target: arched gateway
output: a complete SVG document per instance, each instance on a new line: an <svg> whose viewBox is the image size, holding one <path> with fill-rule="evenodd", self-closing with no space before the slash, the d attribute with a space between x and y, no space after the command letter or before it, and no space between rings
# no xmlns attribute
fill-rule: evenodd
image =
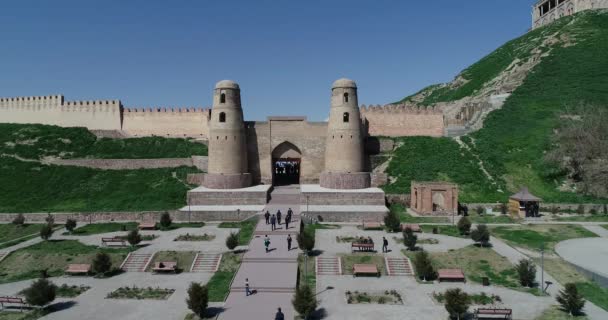
<svg viewBox="0 0 608 320"><path fill-rule="evenodd" d="M272 169L273 185L277 186L285 185L300 184L300 167L302 155L300 149L293 144L287 141L285 141L277 146L272 152Z"/></svg>

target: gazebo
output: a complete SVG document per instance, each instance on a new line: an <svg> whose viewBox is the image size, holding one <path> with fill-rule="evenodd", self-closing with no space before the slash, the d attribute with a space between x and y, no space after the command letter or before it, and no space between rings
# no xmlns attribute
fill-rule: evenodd
<svg viewBox="0 0 608 320"><path fill-rule="evenodd" d="M542 199L537 197L530 193L527 187L524 187L517 193L509 197L509 210L512 214L522 218L531 217L538 217L539 213L540 203Z"/></svg>

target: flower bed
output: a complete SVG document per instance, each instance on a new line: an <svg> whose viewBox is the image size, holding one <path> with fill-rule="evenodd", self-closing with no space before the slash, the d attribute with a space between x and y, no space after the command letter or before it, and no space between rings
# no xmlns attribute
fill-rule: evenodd
<svg viewBox="0 0 608 320"><path fill-rule="evenodd" d="M490 305L500 303L502 303L501 297L493 294L489 295L483 292L476 294L467 294L472 304L479 305ZM438 303L443 304L445 301L445 297L443 292L433 292L432 296Z"/></svg>
<svg viewBox="0 0 608 320"><path fill-rule="evenodd" d="M122 287L108 294L105 298L112 299L135 299L140 300L144 299L161 300L166 300L172 295L175 290L174 289L158 288L146 287L148 288L140 288L135 286L133 287Z"/></svg>
<svg viewBox="0 0 608 320"><path fill-rule="evenodd" d="M380 292L365 292L353 291L355 292L347 291L345 292L347 303L350 304L378 304L399 305L403 305L403 300L400 294L395 290Z"/></svg>
<svg viewBox="0 0 608 320"><path fill-rule="evenodd" d="M215 235L204 233L206 234L200 235L192 235L188 233L180 235L173 240L175 241L211 241L215 239Z"/></svg>

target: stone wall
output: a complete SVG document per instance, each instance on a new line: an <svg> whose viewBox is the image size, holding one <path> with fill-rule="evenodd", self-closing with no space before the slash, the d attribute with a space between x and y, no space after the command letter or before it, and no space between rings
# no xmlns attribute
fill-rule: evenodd
<svg viewBox="0 0 608 320"><path fill-rule="evenodd" d="M231 212L223 211L193 212L172 210L171 211L153 211L131 212L101 212L79 213L50 213L54 218L56 223L64 223L68 218L73 219L80 223L119 222L123 222L160 221L160 215L165 212L170 214L174 222L184 222L223 221L238 221L249 218L258 213L251 211L237 211ZM47 214L43 213L24 213L26 223L46 223ZM15 213L0 213L0 222L12 222L14 218L19 214Z"/></svg>
<svg viewBox="0 0 608 320"><path fill-rule="evenodd" d="M402 105L371 106L367 107L364 104L360 109L361 116L370 136L387 136L391 137L406 136L425 136L440 137L444 135L444 119L442 110L434 108L421 108Z"/></svg>
<svg viewBox="0 0 608 320"><path fill-rule="evenodd" d="M153 108L125 108L123 114L122 129L125 134L132 137L147 136L180 137L189 137L207 139L209 135L209 129L208 124L210 113L210 109L205 109L192 107L188 108L165 108L155 107Z"/></svg>

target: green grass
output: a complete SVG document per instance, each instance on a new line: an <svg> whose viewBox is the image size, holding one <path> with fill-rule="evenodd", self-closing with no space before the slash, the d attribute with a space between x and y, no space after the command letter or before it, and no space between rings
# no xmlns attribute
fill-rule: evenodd
<svg viewBox="0 0 608 320"><path fill-rule="evenodd" d="M528 225L526 226L509 226L491 227L491 234L504 240L515 246L521 247L532 250L540 251L541 245L544 244L545 250L553 251L556 244L561 241L577 238L593 237L597 237L597 235L581 226L575 225Z"/></svg>
<svg viewBox="0 0 608 320"><path fill-rule="evenodd" d="M452 221L449 218L445 217L419 217L410 215L407 211L405 207L401 204L393 203L395 204L390 205L390 210L397 213L401 222L404 223L447 223Z"/></svg>
<svg viewBox="0 0 608 320"><path fill-rule="evenodd" d="M129 299L144 300L148 299L153 300L165 300L169 298L173 293L175 289L154 288L150 287L144 288L134 287L121 287L107 294L106 299Z"/></svg>
<svg viewBox="0 0 608 320"><path fill-rule="evenodd" d="M230 285L241 263L243 255L242 253L236 254L230 252L223 255L217 272L215 272L207 284L209 295L209 302L224 302L227 297L230 290Z"/></svg>
<svg viewBox="0 0 608 320"><path fill-rule="evenodd" d="M421 227L424 233L427 233L432 234L433 232L433 228L437 228L438 234L455 237L462 238L469 238L469 236L465 235L461 235L460 232L456 226L450 225L421 225Z"/></svg>
<svg viewBox="0 0 608 320"><path fill-rule="evenodd" d="M134 222L126 222L124 223L98 223L88 224L74 229L71 235L78 236L85 236L97 234L109 233L114 232L129 231L134 230L138 228L138 223ZM70 233L63 233L66 235L70 235Z"/></svg>
<svg viewBox="0 0 608 320"><path fill-rule="evenodd" d="M160 251L155 253L153 258L148 267L146 271L152 271L156 262L177 262L178 271L189 272L197 252L189 251Z"/></svg>
<svg viewBox="0 0 608 320"><path fill-rule="evenodd" d="M12 158L0 156L0 189L0 212L71 212L118 211L173 210L186 204L186 193L190 187L184 183L188 173L199 172L196 168L185 167L175 168L128 170L102 170L78 167L46 165L20 161Z"/></svg>
<svg viewBox="0 0 608 320"><path fill-rule="evenodd" d="M43 224L34 224L16 225L12 224L0 224L0 248L8 247L30 239L39 236L39 232Z"/></svg>
<svg viewBox="0 0 608 320"><path fill-rule="evenodd" d="M303 231L313 236L315 236L316 232L316 230L328 230L339 229L342 227L338 225L328 224L323 224L318 223L314 224L306 224Z"/></svg>
<svg viewBox="0 0 608 320"><path fill-rule="evenodd" d="M57 297L68 298L79 296L81 294L85 292L91 288L90 286L80 285L81 286L74 285L68 286L67 284L63 284L63 285L57 287L57 289L56 293Z"/></svg>
<svg viewBox="0 0 608 320"><path fill-rule="evenodd" d="M157 225L161 231L167 231L174 230L182 228L201 228L205 226L205 222L186 222L182 223L172 223L169 227L165 228L164 228L158 224Z"/></svg>
<svg viewBox="0 0 608 320"><path fill-rule="evenodd" d="M305 267L305 259L304 255L298 255L299 279L299 283L302 284L306 283L308 286L314 290L316 290L316 282L315 261L314 257L307 257L306 270Z"/></svg>
<svg viewBox="0 0 608 320"><path fill-rule="evenodd" d="M349 254L347 255L341 255L342 263L342 274L347 275L353 275L353 264L374 264L377 268L381 275L386 275L385 259L383 255L367 254Z"/></svg>
<svg viewBox="0 0 608 320"><path fill-rule="evenodd" d="M52 312L49 307L44 309L35 309L31 311L21 312L16 312L12 311L8 312L4 311L0 311L0 320L35 320L43 317L48 314Z"/></svg>
<svg viewBox="0 0 608 320"><path fill-rule="evenodd" d="M561 221L582 222L608 222L608 215L601 215L597 214L599 215L587 216L580 216L562 217L558 217L554 220Z"/></svg>
<svg viewBox="0 0 608 320"><path fill-rule="evenodd" d="M66 128L54 126L31 124L10 124L2 123L0 127L0 154L8 154L30 159L39 159L45 156L59 156L65 158L93 158L116 159L165 158L185 158L194 155L207 155L207 146L186 139L174 138L150 137L122 139L97 138L85 128Z"/></svg>
<svg viewBox="0 0 608 320"><path fill-rule="evenodd" d="M252 238L253 238L253 234L256 226L258 222L258 218L257 216L240 222L223 222L219 224L218 228L239 228L239 245L248 245Z"/></svg>
<svg viewBox="0 0 608 320"><path fill-rule="evenodd" d="M475 212L473 212L469 211L469 217L468 215L469 220L473 223L481 224L506 223L514 223L514 222L513 218L508 215L501 215L503 214L495 215L486 215L488 214L479 215Z"/></svg>
<svg viewBox="0 0 608 320"><path fill-rule="evenodd" d="M50 276L62 276L68 264L79 263L90 263L97 252L104 252L109 254L112 259L113 267L118 268L131 249L130 248L112 249L85 245L75 240L55 240L51 241L44 241L25 248L17 250L9 254L0 264L0 283L5 283L36 278L40 277L41 271L46 269Z"/></svg>
<svg viewBox="0 0 608 320"><path fill-rule="evenodd" d="M562 311L556 306L552 306L544 311L541 316L538 317L533 320L587 320L589 319L585 316L571 316L567 313L563 311Z"/></svg>

